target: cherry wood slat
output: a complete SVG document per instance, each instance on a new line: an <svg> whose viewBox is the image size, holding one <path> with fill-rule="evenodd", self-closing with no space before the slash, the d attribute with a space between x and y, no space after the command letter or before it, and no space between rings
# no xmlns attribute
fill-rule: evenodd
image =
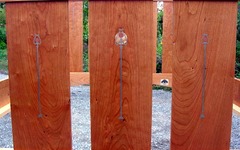
<svg viewBox="0 0 240 150"><path fill-rule="evenodd" d="M11 109L13 132L14 149L19 150L58 149L62 150L71 149L71 133L70 110L70 78L69 71L68 34L68 2L37 2L33 3L29 2L23 3L7 3L6 7L7 27L8 56L9 68L10 89ZM40 94L43 117L38 119L39 110L38 112L37 83L36 56L36 47L33 43L33 36L35 33L39 34L42 40L39 50L40 66L41 96Z"/></svg>
<svg viewBox="0 0 240 150"><path fill-rule="evenodd" d="M158 14L157 9L157 2L153 2L153 31L154 35L153 44L154 48L153 49L153 66L152 64L153 68L153 73L156 73L156 67L157 61L156 63L157 55L156 57L157 49L157 18Z"/></svg>
<svg viewBox="0 0 240 150"><path fill-rule="evenodd" d="M174 2L174 43L175 43L173 51L173 85L172 114L171 137L171 149L206 150L224 150L229 149L230 143L232 109L235 59L236 47L236 30L237 8L237 2L188 2ZM200 119L202 104L202 91L204 50L202 34L208 34L206 81L204 111L205 117L204 119Z"/></svg>
<svg viewBox="0 0 240 150"><path fill-rule="evenodd" d="M234 95L234 104L238 105L240 108L240 79L235 79L234 88L235 86Z"/></svg>
<svg viewBox="0 0 240 150"><path fill-rule="evenodd" d="M0 80L0 108L8 104L9 104L10 100L9 95L9 80L7 79L3 79L5 80Z"/></svg>
<svg viewBox="0 0 240 150"><path fill-rule="evenodd" d="M153 35L153 6L152 2L142 1L119 1L98 2L90 1L89 8L90 58L91 107L91 132L92 150L123 149L150 150L151 146L151 131L152 105L151 101L152 97L152 61ZM123 27L125 32L128 36L128 44L123 49L123 115L125 119L124 121L119 120L120 108L120 87L119 64L119 46L115 45L114 39L119 27Z"/></svg>
<svg viewBox="0 0 240 150"><path fill-rule="evenodd" d="M74 0L70 0L69 3L69 42L70 60L70 71L73 72L79 72L83 71L83 2L79 0L79 1Z"/></svg>
<svg viewBox="0 0 240 150"><path fill-rule="evenodd" d="M172 57L173 45L173 2L164 2L163 9L164 9L163 20L163 38L162 42L163 44L162 55L162 73L172 73L172 63L173 55Z"/></svg>

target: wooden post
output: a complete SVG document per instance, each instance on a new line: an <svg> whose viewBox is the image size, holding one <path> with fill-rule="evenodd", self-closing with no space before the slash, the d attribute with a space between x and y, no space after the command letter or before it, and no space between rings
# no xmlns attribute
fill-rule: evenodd
<svg viewBox="0 0 240 150"><path fill-rule="evenodd" d="M69 42L70 60L70 71L73 72L82 72L83 70L83 4L82 0L69 0Z"/></svg>
<svg viewBox="0 0 240 150"><path fill-rule="evenodd" d="M151 101L152 97L152 64L153 32L153 1L90 1L89 10L90 48L90 72L91 94L91 131L92 149L95 150L118 149L138 149L151 150L151 131L152 105ZM115 36L118 32L119 28L123 28L128 37L128 41L127 45L123 47L123 69L122 73L123 85L123 114L124 120L119 120L120 112L120 64L120 54L120 48L115 43Z"/></svg>
<svg viewBox="0 0 240 150"><path fill-rule="evenodd" d="M14 149L15 150L65 149L71 150L71 133L70 110L70 83L69 66L68 39L69 35L68 28L68 5L67 1L55 2L14 2L6 4L7 32L8 54L9 70L10 90L11 108L13 135ZM37 47L36 43L39 43L39 65L36 61L37 59L36 53ZM39 108L41 105L42 111L42 117L38 117L40 109ZM39 67L40 75L38 79L37 72L37 66ZM40 91L40 105L38 100L38 94ZM38 90L38 83L40 83L40 90ZM34 34L39 34L39 38L38 36Z"/></svg>
<svg viewBox="0 0 240 150"><path fill-rule="evenodd" d="M232 112L234 81L234 73L236 46L237 2L213 2L203 1L199 2L195 1L174 1L174 38L173 61L173 92L171 136L171 149L208 150L224 150L229 149L230 145L231 124ZM206 50L206 75L204 78L204 52ZM205 118L200 118L201 113L204 114Z"/></svg>
<svg viewBox="0 0 240 150"><path fill-rule="evenodd" d="M163 7L164 5L163 24L163 39L162 44L163 42L162 57L162 73L172 73L172 63L173 55L172 57L173 45L173 41L172 43L173 37L173 2L171 1L165 1Z"/></svg>

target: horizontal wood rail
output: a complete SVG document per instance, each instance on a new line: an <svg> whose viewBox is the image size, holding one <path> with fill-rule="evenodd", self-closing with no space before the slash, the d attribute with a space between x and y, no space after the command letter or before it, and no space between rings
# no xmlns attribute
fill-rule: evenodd
<svg viewBox="0 0 240 150"><path fill-rule="evenodd" d="M0 80L0 117L2 117L8 113L10 112L10 107L9 88L9 80L7 79L3 79L5 80ZM70 75L70 82L71 86L88 85L90 84L89 77L89 72L71 72ZM234 91L233 109L236 113L240 114L240 79L235 79L235 86L234 84L235 93ZM170 73L153 73L153 82L152 80L153 85L160 85L161 80L166 79L170 80L169 81L169 85L168 83L167 87L172 87L172 74Z"/></svg>
<svg viewBox="0 0 240 150"><path fill-rule="evenodd" d="M51 1L53 0L0 0L0 2L42 2ZM56 0L59 1L69 1L67 0Z"/></svg>
<svg viewBox="0 0 240 150"><path fill-rule="evenodd" d="M240 107L240 79L235 78L234 83L234 103Z"/></svg>
<svg viewBox="0 0 240 150"><path fill-rule="evenodd" d="M44 2L49 1L53 1L51 0L0 0L0 2L40 2L44 1L42 2L46 1ZM182 0L139 0L142 1L146 1L161 2L167 2L180 1L184 1ZM227 1L225 2L230 1L237 1L235 0L203 0L206 1ZM68 0L56 0L59 1L70 1ZM138 0L130 0L133 1L140 1ZM84 1L82 0L75 0L78 1ZM98 0L91 0L94 1L100 1ZM103 0L106 1L112 1L110 0ZM189 0L192 1L198 1L196 0ZM122 1L120 0L114 0L117 1Z"/></svg>
<svg viewBox="0 0 240 150"><path fill-rule="evenodd" d="M2 79L4 80L0 80L0 107L4 106L8 104L10 100L9 95L9 79Z"/></svg>
<svg viewBox="0 0 240 150"><path fill-rule="evenodd" d="M89 77L89 72L71 72L70 75L71 86L77 86L81 85L90 84ZM166 85L163 85L161 86L172 87L172 74L170 73L153 73L153 82L151 82L155 85L161 85L160 82L165 79L169 81L170 82Z"/></svg>
<svg viewBox="0 0 240 150"><path fill-rule="evenodd" d="M234 85L234 98L233 103L237 106L235 107L233 108L239 108L237 110L240 114L240 79L235 78Z"/></svg>
<svg viewBox="0 0 240 150"><path fill-rule="evenodd" d="M3 79L5 80L0 80L0 117L1 117L5 115L9 112L10 112L10 105L9 90L9 79Z"/></svg>

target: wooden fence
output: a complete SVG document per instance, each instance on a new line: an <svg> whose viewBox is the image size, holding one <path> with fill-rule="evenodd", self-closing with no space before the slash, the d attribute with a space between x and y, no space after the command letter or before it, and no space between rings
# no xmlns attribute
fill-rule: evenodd
<svg viewBox="0 0 240 150"><path fill-rule="evenodd" d="M82 1L72 1L19 2L7 1L6 5L7 25L8 56L9 60L9 79L0 81L0 118L11 111L13 130L14 149L71 149L70 91L70 87L85 84L91 84L91 137L93 150L126 148L127 149L150 149L151 145L152 84L172 87L173 93L172 105L171 138L171 149L229 149L230 139L232 109L240 113L240 79L234 79L234 71L235 55L237 2L224 2L192 1L186 2L180 1L166 2L164 6L163 45L163 73L155 73L156 63L156 2L148 1L89 1L89 39L90 73L81 71L83 67L82 56L83 46L82 31ZM123 48L122 76L120 76L119 54L119 48L114 41L115 36L120 26L128 36L128 43ZM118 120L119 110L120 79L122 79L122 91L123 101L122 110L123 120ZM168 84L164 84L163 80L168 80ZM204 118L199 117L202 113ZM203 74L205 69L207 74Z"/></svg>

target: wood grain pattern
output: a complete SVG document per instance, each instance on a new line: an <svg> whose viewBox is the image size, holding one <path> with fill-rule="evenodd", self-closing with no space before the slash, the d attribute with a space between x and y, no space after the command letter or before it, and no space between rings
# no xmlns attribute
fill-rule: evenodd
<svg viewBox="0 0 240 150"><path fill-rule="evenodd" d="M88 84L89 86L90 82L90 76L89 72L70 72L70 82L71 86L76 86Z"/></svg>
<svg viewBox="0 0 240 150"><path fill-rule="evenodd" d="M153 73L156 73L156 67L157 61L156 63L157 58L157 54L156 56L157 50L157 15L158 17L157 13L158 15L157 8L157 2L153 2L153 31L154 35L153 44L154 48L153 49L153 66L152 64L153 68Z"/></svg>
<svg viewBox="0 0 240 150"><path fill-rule="evenodd" d="M164 6L163 25L163 37L162 41L163 45L162 54L162 73L172 73L172 63L173 55L172 57L173 45L173 2L164 2Z"/></svg>
<svg viewBox="0 0 240 150"><path fill-rule="evenodd" d="M6 7L7 25L7 34L9 69L10 90L11 108L14 148L16 150L32 150L49 149L68 150L72 149L71 142L70 100L70 78L69 71L68 34L68 2L42 2L34 3L26 2L24 3L7 3ZM43 116L43 118L38 118L37 80L36 59L36 47L33 43L33 34L40 34L42 41L39 49L40 61L41 101Z"/></svg>
<svg viewBox="0 0 240 150"><path fill-rule="evenodd" d="M152 107L151 98L152 100L152 59L153 37L153 6L152 2L140 1L114 1L110 2L90 1L89 8L89 12L90 54L90 67L91 101L91 132L92 150L100 150L119 149L124 150L128 149L145 150L151 150L151 129ZM119 53L119 47L115 45L114 38L120 27L124 28L125 32L128 36L128 43L123 49L123 115L125 119L124 121L119 121L120 105L119 107L120 99Z"/></svg>
<svg viewBox="0 0 240 150"><path fill-rule="evenodd" d="M235 77L234 88L234 102L233 100L234 104L235 104L240 107L240 79L236 79Z"/></svg>
<svg viewBox="0 0 240 150"><path fill-rule="evenodd" d="M3 79L5 80L0 80L0 108L8 104L9 104L10 100L9 95L9 80L7 79Z"/></svg>
<svg viewBox="0 0 240 150"><path fill-rule="evenodd" d="M171 137L171 150L186 150L184 149L192 150L225 150L229 149L230 143L232 108L235 60L236 46L236 30L237 8L237 2L190 2L185 1L181 2L174 2L174 44L175 42L173 53L173 83L172 114ZM202 35L208 33L206 81L204 110L205 118L200 120L200 117L202 104L202 90L204 49Z"/></svg>
<svg viewBox="0 0 240 150"><path fill-rule="evenodd" d="M69 45L70 63L70 71L73 72L79 72L83 71L83 2L79 0L78 1L74 0L69 0L69 41Z"/></svg>

